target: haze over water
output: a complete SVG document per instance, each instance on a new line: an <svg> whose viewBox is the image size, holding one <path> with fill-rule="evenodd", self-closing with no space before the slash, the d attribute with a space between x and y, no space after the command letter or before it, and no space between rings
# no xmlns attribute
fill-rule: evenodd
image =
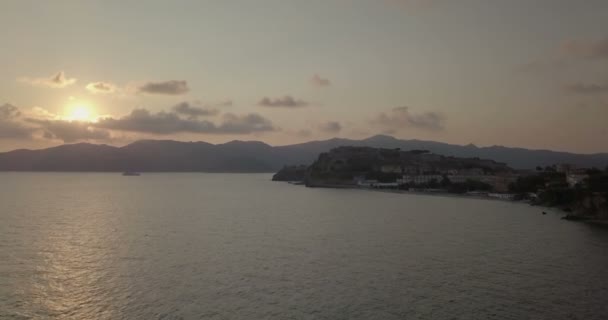
<svg viewBox="0 0 608 320"><path fill-rule="evenodd" d="M350 190L313 189L270 181L269 174L145 174L140 177L123 177L118 174L75 173L0 173L0 318L121 319L604 319L608 312L608 232L588 225L561 221L557 212L541 216L542 208L499 201Z"/></svg>

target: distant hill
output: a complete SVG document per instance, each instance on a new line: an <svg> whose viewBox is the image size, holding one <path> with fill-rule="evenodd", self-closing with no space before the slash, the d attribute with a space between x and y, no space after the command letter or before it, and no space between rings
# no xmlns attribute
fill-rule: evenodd
<svg viewBox="0 0 608 320"><path fill-rule="evenodd" d="M586 154L579 154L547 150L534 150L499 146L485 147L480 147L470 144L465 146L432 141L414 140L404 140L385 135L377 135L366 139L360 140L340 139L336 138L322 141L315 141L281 147L276 147L282 150L288 150L286 153L291 164L297 164L296 159L302 159L302 163L311 164L320 152L326 152L333 148L340 146L365 146L381 148L399 148L403 150L426 150L440 155L460 157L478 157L484 159L489 159L505 163L509 166L516 169L532 169L538 166L544 166L562 163L567 163L582 167L592 167L605 168L608 164L608 153Z"/></svg>
<svg viewBox="0 0 608 320"><path fill-rule="evenodd" d="M463 157L476 157L503 162L516 169L531 169L539 165L544 166L559 163L568 163L583 167L592 167L605 168L608 164L608 154L578 154L545 150L533 150L497 146L489 147L464 146L430 141L410 140L401 140L390 136L378 135L363 140L335 139L274 147L258 141L235 141L216 145L203 142L182 142L166 140L141 140L123 147L117 147L84 143L66 145L40 150L17 150L0 154L0 171L133 171L152 172L156 171L179 172L273 172L286 165L311 164L321 153L340 146L366 146L382 148L399 148L403 150L424 149L440 155Z"/></svg>

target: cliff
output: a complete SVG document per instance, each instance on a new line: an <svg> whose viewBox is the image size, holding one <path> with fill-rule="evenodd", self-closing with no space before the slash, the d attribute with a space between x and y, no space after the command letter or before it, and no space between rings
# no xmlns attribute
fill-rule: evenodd
<svg viewBox="0 0 608 320"><path fill-rule="evenodd" d="M608 221L608 194L604 193L593 193L585 195L576 201L573 210L573 214L577 216L583 217L590 220L595 220Z"/></svg>

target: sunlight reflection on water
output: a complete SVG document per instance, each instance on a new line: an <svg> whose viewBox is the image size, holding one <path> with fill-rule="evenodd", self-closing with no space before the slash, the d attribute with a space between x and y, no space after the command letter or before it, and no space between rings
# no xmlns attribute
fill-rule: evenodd
<svg viewBox="0 0 608 320"><path fill-rule="evenodd" d="M504 202L346 190L312 189L267 181L270 175L174 174L147 174L133 179L116 174L48 173L0 173L0 245L0 318L133 319L258 319L262 318L325 319L555 319L601 319L608 311L603 299L608 295L608 234L605 230L559 220L558 214L541 215L538 208Z"/></svg>

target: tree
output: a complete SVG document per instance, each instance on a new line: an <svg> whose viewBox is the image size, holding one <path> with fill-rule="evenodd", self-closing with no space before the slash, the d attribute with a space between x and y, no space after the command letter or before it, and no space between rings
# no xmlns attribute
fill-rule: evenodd
<svg viewBox="0 0 608 320"><path fill-rule="evenodd" d="M544 187L546 181L542 174L533 175L520 177L513 183L509 184L509 190L514 193L525 193L536 192L540 188Z"/></svg>

